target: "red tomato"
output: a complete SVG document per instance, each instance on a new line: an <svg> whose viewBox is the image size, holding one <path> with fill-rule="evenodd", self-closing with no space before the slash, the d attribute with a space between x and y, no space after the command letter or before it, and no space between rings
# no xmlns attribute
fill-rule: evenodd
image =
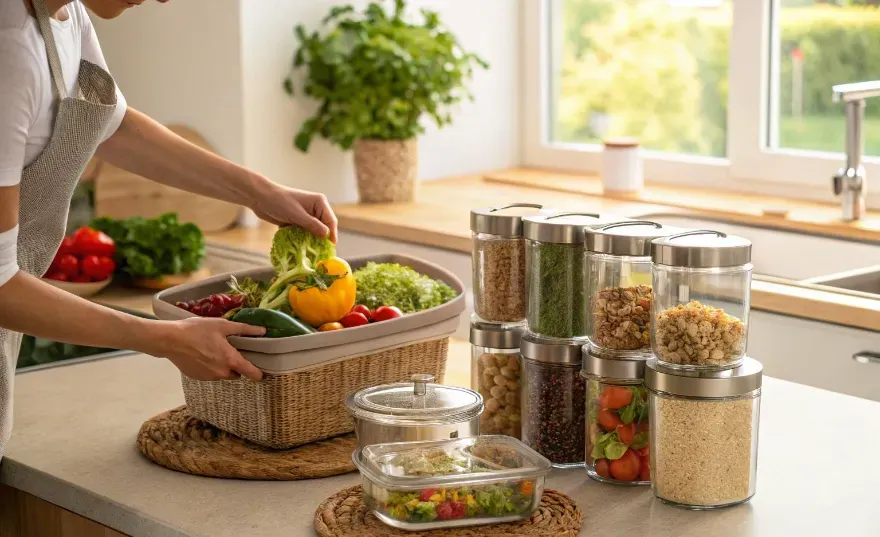
<svg viewBox="0 0 880 537"><path fill-rule="evenodd" d="M595 470L598 475L609 480L611 477L608 459L603 458L597 460L595 464Z"/></svg>
<svg viewBox="0 0 880 537"><path fill-rule="evenodd" d="M602 408L611 409L617 409L622 408L628 405L632 402L633 392L628 388L620 386L606 385L599 397L599 403Z"/></svg>
<svg viewBox="0 0 880 537"><path fill-rule="evenodd" d="M419 496L419 500L423 502L427 502L429 501L431 496L432 496L437 492L436 489L429 489L422 490Z"/></svg>
<svg viewBox="0 0 880 537"><path fill-rule="evenodd" d="M346 328L351 328L365 325L369 324L368 318L359 312L352 311L347 314L341 318L339 322Z"/></svg>
<svg viewBox="0 0 880 537"><path fill-rule="evenodd" d="M67 281L69 280L68 276L64 273L59 271L53 271L46 274L45 278L58 281Z"/></svg>
<svg viewBox="0 0 880 537"><path fill-rule="evenodd" d="M397 318L401 317L403 315L399 308L391 306L381 306L374 311L372 315L372 319L377 322L380 322Z"/></svg>
<svg viewBox="0 0 880 537"><path fill-rule="evenodd" d="M82 271L96 281L102 281L108 279L115 268L115 263L108 257L92 255L86 255L82 261Z"/></svg>
<svg viewBox="0 0 880 537"><path fill-rule="evenodd" d="M56 254L56 257L58 257L65 254L74 253L73 248L74 240L72 236L66 236L62 241Z"/></svg>
<svg viewBox="0 0 880 537"><path fill-rule="evenodd" d="M649 456L649 445L647 445L642 448L638 450L636 450L638 455L643 458L648 458Z"/></svg>
<svg viewBox="0 0 880 537"><path fill-rule="evenodd" d="M80 268L80 261L73 254L63 254L58 260L57 269L65 274L70 278L71 278L79 274Z"/></svg>
<svg viewBox="0 0 880 537"><path fill-rule="evenodd" d="M650 468L650 459L647 457L642 457L640 460L639 481L651 481Z"/></svg>
<svg viewBox="0 0 880 537"><path fill-rule="evenodd" d="M115 254L115 245L112 239L102 232L86 227L80 227L74 234L72 247L74 252L83 255L93 255L111 257Z"/></svg>
<svg viewBox="0 0 880 537"><path fill-rule="evenodd" d="M617 413L606 409L601 409L597 415L597 420L600 426L604 428L606 432L614 431L617 427L623 425L621 420Z"/></svg>
<svg viewBox="0 0 880 537"><path fill-rule="evenodd" d="M92 281L90 277L88 275L84 274L78 274L72 277L71 276L70 281L78 283L88 283Z"/></svg>
<svg viewBox="0 0 880 537"><path fill-rule="evenodd" d="M628 446L631 445L633 438L636 433L636 429L634 424L630 423L631 424L618 426L617 431L618 431L618 435L622 443Z"/></svg>
<svg viewBox="0 0 880 537"><path fill-rule="evenodd" d="M621 458L611 461L610 466L610 472L613 478L620 481L634 481L639 475L641 463L640 459L633 451L628 449Z"/></svg>
<svg viewBox="0 0 880 537"><path fill-rule="evenodd" d="M372 314L370 310L367 306L363 305L355 305L350 311L360 313L366 317L370 321Z"/></svg>
<svg viewBox="0 0 880 537"><path fill-rule="evenodd" d="M640 423L636 425L636 432L650 431L649 430L649 424L647 423Z"/></svg>

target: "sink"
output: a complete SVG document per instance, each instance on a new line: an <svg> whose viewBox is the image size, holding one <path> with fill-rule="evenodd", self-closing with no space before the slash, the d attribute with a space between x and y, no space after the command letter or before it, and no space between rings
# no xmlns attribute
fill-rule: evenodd
<svg viewBox="0 0 880 537"><path fill-rule="evenodd" d="M880 266L867 267L867 268L820 277L807 280L807 283L815 284L875 295L880 295Z"/></svg>
<svg viewBox="0 0 880 537"><path fill-rule="evenodd" d="M640 218L654 221L667 225L695 229L710 229L745 237L753 242L752 258L755 274L801 281L860 271L869 266L880 270L880 243L864 242L772 228L731 223L726 220L666 213L653 213L638 216ZM875 272L874 284L876 290L880 283ZM858 282L851 285L872 285ZM825 281L821 285L830 285Z"/></svg>

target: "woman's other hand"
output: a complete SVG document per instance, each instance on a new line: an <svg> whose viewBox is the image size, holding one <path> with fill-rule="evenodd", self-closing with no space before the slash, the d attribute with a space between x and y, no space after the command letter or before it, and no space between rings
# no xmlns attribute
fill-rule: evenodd
<svg viewBox="0 0 880 537"><path fill-rule="evenodd" d="M293 224L298 225L317 236L329 238L333 243L337 243L337 219L326 197L319 193L295 189L269 182L265 187L258 190L253 203L252 209L258 217L270 223L281 226Z"/></svg>

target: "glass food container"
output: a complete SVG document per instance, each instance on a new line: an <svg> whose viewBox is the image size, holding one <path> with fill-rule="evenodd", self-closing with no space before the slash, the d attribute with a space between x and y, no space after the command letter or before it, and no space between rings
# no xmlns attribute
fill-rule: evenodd
<svg viewBox="0 0 880 537"><path fill-rule="evenodd" d="M522 236L522 217L548 214L540 204L517 203L504 206L473 209L470 214L470 223L472 234L472 263L475 312L481 319L498 323L519 323L525 320L526 310L525 242Z"/></svg>
<svg viewBox="0 0 880 537"><path fill-rule="evenodd" d="M384 443L471 437L479 434L479 419L483 409L483 400L480 394L469 389L435 384L433 376L424 374L412 375L412 381L377 386L363 389L346 397L346 405L354 420L359 449L372 445Z"/></svg>
<svg viewBox="0 0 880 537"><path fill-rule="evenodd" d="M532 333L522 335L521 348L523 376L522 387L522 441L551 461L553 466L562 468L583 466L585 447L585 409L586 389L584 380L580 375L582 359L582 344L578 342L547 339Z"/></svg>
<svg viewBox="0 0 880 537"><path fill-rule="evenodd" d="M482 436L474 438L440 441L373 445L352 455L361 476L365 504L379 520L393 527L419 531L434 529L511 522L526 519L538 508L543 492L545 476L550 470L550 462L518 440L505 436Z"/></svg>
<svg viewBox="0 0 880 537"><path fill-rule="evenodd" d="M547 337L564 339L585 338L588 332L584 288L584 228L597 227L624 219L589 213L561 213L556 215L527 217L523 219L523 235L527 241L526 252L527 303L526 312L528 327L531 332Z"/></svg>
<svg viewBox="0 0 880 537"><path fill-rule="evenodd" d="M509 326L494 324L478 320L472 320L470 330L470 340L472 347L471 389L480 393L484 401L484 410L480 420L480 434L503 434L519 439L521 434L521 384L520 341L523 329L521 326Z"/></svg>
<svg viewBox="0 0 880 537"><path fill-rule="evenodd" d="M693 509L713 509L746 502L755 494L762 369L760 362L746 357L739 367L721 371L685 371L666 368L653 359L646 362L645 382L649 392L651 432L650 450L652 487L655 496L666 503Z"/></svg>
<svg viewBox="0 0 880 537"><path fill-rule="evenodd" d="M653 353L661 364L673 368L698 369L725 369L735 367L741 363L746 352L752 266L751 261L751 242L744 238L710 230L694 230L656 239L652 243L653 316L651 326L651 340Z"/></svg>
<svg viewBox="0 0 880 537"><path fill-rule="evenodd" d="M606 354L599 348L588 344L584 348L584 358L582 376L587 380L585 465L589 476L599 481L620 484L646 485L650 483L650 421L647 390L644 386L645 358L623 358Z"/></svg>
<svg viewBox="0 0 880 537"><path fill-rule="evenodd" d="M598 228L585 230L586 255L585 286L588 299L588 316L589 340L592 345L619 356L640 356L647 357L651 355L650 328L652 289L651 272L651 240L680 232L680 228L665 227L658 223L638 220L608 224Z"/></svg>

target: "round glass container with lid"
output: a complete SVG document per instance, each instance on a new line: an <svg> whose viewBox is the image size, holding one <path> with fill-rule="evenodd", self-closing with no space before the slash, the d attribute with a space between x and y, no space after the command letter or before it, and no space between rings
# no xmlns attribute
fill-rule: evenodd
<svg viewBox="0 0 880 537"><path fill-rule="evenodd" d="M600 481L618 484L635 485L646 485L650 483L650 416L647 391L644 385L645 359L641 357L621 357L606 353L601 348L587 344L583 350L583 367L581 375L587 380L585 466L589 476Z"/></svg>
<svg viewBox="0 0 880 537"><path fill-rule="evenodd" d="M651 325L651 340L653 353L661 364L673 368L698 369L725 369L735 367L741 363L746 352L752 266L751 261L751 242L744 238L710 230L693 230L657 239L652 242L653 315Z"/></svg>
<svg viewBox="0 0 880 537"><path fill-rule="evenodd" d="M655 496L666 503L694 509L713 509L746 502L755 494L762 372L761 363L746 357L737 368L719 371L679 370L666 368L653 358L646 363L645 384L649 391L651 434L650 449L652 488Z"/></svg>
<svg viewBox="0 0 880 537"><path fill-rule="evenodd" d="M523 218L523 234L527 242L526 249L527 306L526 311L528 327L531 332L547 337L563 339L585 338L588 334L584 282L585 228L593 228L625 219L591 213L574 213L570 212L546 216L529 217Z"/></svg>
<svg viewBox="0 0 880 537"><path fill-rule="evenodd" d="M502 206L473 209L470 214L470 223L472 234L472 264L475 312L481 319L498 323L519 323L525 319L526 304L525 243L522 234L522 218L551 213L538 204L524 203L516 203Z"/></svg>
<svg viewBox="0 0 880 537"><path fill-rule="evenodd" d="M412 376L412 381L377 386L363 389L346 397L346 406L354 419L359 449L369 445L386 443L470 437L479 435L479 419L483 409L483 400L480 394L468 389L432 383L435 379L431 375L420 374Z"/></svg>
<svg viewBox="0 0 880 537"><path fill-rule="evenodd" d="M484 401L484 411L481 416L480 427L481 434L503 434L519 439L521 434L521 384L520 341L523 329L520 325L501 325L473 319L470 328L470 340L472 347L471 380L471 388L480 393Z"/></svg>
<svg viewBox="0 0 880 537"><path fill-rule="evenodd" d="M588 315L589 341L594 346L621 356L651 356L650 327L652 294L651 257L651 240L681 232L681 228L673 228L649 221L634 220L609 224L596 228L585 230L586 257L585 286L588 299Z"/></svg>
<svg viewBox="0 0 880 537"><path fill-rule="evenodd" d="M555 467L565 468L582 466L584 462L585 426L585 381L580 375L582 356L582 344L578 342L544 338L531 332L522 335L521 348L523 377L522 384L522 441L551 461Z"/></svg>

